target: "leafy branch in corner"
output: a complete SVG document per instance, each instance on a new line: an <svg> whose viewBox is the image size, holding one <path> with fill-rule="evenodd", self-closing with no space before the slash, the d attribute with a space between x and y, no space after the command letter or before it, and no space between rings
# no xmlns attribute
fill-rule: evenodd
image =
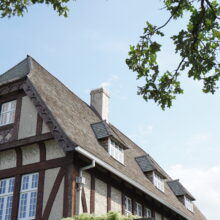
<svg viewBox="0 0 220 220"><path fill-rule="evenodd" d="M145 81L144 85L138 88L138 94L143 96L146 101L154 100L163 110L168 107L171 107L174 99L176 99L176 95L181 94L185 91L181 88L180 76L186 73L188 77L203 82L203 92L214 94L217 88L217 83L220 76L219 52L220 46L220 37L219 24L220 6L218 1L200 0L164 0L163 3L166 10L170 12L170 17L162 26L158 27L147 22L144 32L136 46L130 46L129 57L126 61L127 64L130 69L137 73L137 79L144 79ZM157 42L154 38L163 37L165 36L161 30L170 23L171 20L177 20L183 17L186 12L190 15L186 29L187 30L181 29L176 35L170 36L175 46L175 52L179 54L181 59L177 67L174 71L168 70L163 73L160 72L157 58L158 53L161 51L162 45Z"/></svg>

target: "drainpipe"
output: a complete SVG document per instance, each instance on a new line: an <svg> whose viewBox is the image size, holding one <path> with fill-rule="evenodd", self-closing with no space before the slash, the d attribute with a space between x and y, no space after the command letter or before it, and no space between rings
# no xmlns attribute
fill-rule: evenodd
<svg viewBox="0 0 220 220"><path fill-rule="evenodd" d="M83 176L83 171L90 169L95 167L95 160L92 160L92 164L89 165L81 168L79 170L79 175L80 176L76 177L76 183L78 184L77 191L76 206L76 215L80 215L81 211L80 209L81 205L80 207L81 201L82 189L85 184L85 178Z"/></svg>

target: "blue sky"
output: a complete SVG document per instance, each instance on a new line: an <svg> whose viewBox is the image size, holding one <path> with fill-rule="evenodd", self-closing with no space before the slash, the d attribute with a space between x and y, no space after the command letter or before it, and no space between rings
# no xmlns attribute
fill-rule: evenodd
<svg viewBox="0 0 220 220"><path fill-rule="evenodd" d="M146 103L141 97L136 95L137 87L143 83L136 81L136 74L128 70L125 61L130 45L137 42L147 19L159 26L169 16L162 8L161 1L129 0L95 0L91 1L80 0L69 3L70 13L68 18L59 17L49 6L33 6L23 18L0 19L0 26L1 33L0 38L1 45L0 54L0 72L2 73L23 59L28 54L32 56L42 65L85 101L89 103L89 91L104 85L111 93L110 108L110 121L153 156L159 163L174 178L179 178L198 200L196 204L201 208L208 219L214 220L218 216L217 212L220 208L220 193L218 187L220 183L220 165L219 156L220 152L219 117L220 107L219 100L220 94L218 90L215 95L206 95L201 93L201 84L182 77L185 94L178 97L171 109L163 111L152 102ZM173 51L173 47L168 37L163 40L165 46L159 57L162 70L174 69L178 62L179 58ZM179 23L172 23L166 29L166 33L173 33L185 24L184 20Z"/></svg>

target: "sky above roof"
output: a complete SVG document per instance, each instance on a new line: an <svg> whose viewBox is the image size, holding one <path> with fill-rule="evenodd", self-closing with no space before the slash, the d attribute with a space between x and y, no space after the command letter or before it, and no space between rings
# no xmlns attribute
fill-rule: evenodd
<svg viewBox="0 0 220 220"><path fill-rule="evenodd" d="M89 104L89 90L103 86L107 88L111 94L110 107L110 122L116 126L149 153L168 173L172 178L179 178L181 182L197 200L196 203L209 220L215 220L220 208L220 192L219 188L220 180L220 162L219 158L220 152L219 118L220 106L219 100L220 96L220 90L214 95L207 95L202 93L200 83L182 77L185 94L178 97L172 108L163 111L153 102L146 103L141 97L136 95L137 85L142 85L143 81L137 82L135 73L129 71L125 63L130 45L137 43L146 21L149 20L160 26L169 16L162 8L161 1L129 0L95 0L91 1L80 0L69 3L70 13L68 18L59 17L49 6L33 6L25 16L21 18L0 19L0 28L1 32L0 39L1 44L0 55L0 73L4 72L25 58L28 53L70 89ZM173 51L173 47L168 37L163 40L165 46L159 57L162 70L173 69L178 65L179 57ZM172 23L166 29L166 33L173 33L185 25L185 19L179 23Z"/></svg>

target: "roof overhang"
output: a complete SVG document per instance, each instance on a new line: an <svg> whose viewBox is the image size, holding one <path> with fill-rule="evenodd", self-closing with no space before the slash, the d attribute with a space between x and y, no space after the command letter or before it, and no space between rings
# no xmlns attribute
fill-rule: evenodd
<svg viewBox="0 0 220 220"><path fill-rule="evenodd" d="M179 210L173 207L168 203L150 191L148 189L127 176L116 169L100 159L84 149L82 147L78 146L75 149L77 152L92 160L96 160L94 161L101 166L124 180L140 190L159 202L170 209L177 213L183 217L188 220L192 220L192 218L191 218Z"/></svg>

